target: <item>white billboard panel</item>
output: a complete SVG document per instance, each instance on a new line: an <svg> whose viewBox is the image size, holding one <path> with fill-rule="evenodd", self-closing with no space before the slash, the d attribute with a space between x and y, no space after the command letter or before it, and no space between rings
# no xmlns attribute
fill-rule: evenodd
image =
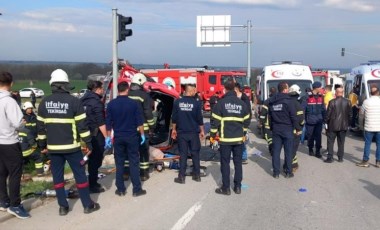
<svg viewBox="0 0 380 230"><path fill-rule="evenodd" d="M207 16L197 16L197 47L223 47L230 46L231 32L231 15L209 15Z"/></svg>

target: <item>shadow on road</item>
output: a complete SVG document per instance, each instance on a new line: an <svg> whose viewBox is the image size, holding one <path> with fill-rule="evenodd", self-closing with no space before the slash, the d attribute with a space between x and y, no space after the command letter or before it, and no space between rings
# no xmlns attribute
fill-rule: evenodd
<svg viewBox="0 0 380 230"><path fill-rule="evenodd" d="M362 179L359 179L359 181L365 184L364 187L366 190L379 199L380 199L380 185L373 184L372 182Z"/></svg>

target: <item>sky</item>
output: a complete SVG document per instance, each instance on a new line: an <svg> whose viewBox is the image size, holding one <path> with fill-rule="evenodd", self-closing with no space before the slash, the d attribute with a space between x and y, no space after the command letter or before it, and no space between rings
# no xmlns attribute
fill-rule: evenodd
<svg viewBox="0 0 380 230"><path fill-rule="evenodd" d="M118 43L119 58L123 58L134 64L162 64L200 66L226 66L247 67L247 43L234 43L229 47L196 47L197 16L216 15L231 15L231 25L247 25L249 19L252 23L251 36L251 67L262 67L276 61L298 61L316 68L351 68L369 60L380 60L380 1L376 0L79 0L22 0L8 1L2 0L0 7L0 60L37 61L91 62L106 63L112 61L112 9L117 8L119 14L133 17L133 23L127 27L133 29L133 36L127 37L126 41ZM231 41L247 41L247 29L235 27L231 30ZM346 52L345 56L341 57L341 50L344 46Z"/></svg>

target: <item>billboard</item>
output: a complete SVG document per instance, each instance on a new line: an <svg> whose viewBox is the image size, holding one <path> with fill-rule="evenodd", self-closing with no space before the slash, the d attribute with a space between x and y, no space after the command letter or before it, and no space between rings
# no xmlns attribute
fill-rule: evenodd
<svg viewBox="0 0 380 230"><path fill-rule="evenodd" d="M208 15L204 16L197 16L197 47L226 47L231 45L231 15Z"/></svg>

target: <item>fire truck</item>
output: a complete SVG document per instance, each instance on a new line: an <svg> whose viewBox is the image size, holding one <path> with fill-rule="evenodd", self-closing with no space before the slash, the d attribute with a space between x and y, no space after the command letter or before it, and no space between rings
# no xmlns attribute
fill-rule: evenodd
<svg viewBox="0 0 380 230"><path fill-rule="evenodd" d="M343 85L343 79L337 76L341 73L340 72L339 70L313 70L312 73L314 81L314 82L317 81L321 82L323 90L327 84L332 86L332 92L335 93L335 89L338 87L342 87Z"/></svg>
<svg viewBox="0 0 380 230"><path fill-rule="evenodd" d="M238 83L243 87L243 91L251 100L251 89L247 83L246 72L240 71L220 71L212 70L205 68L186 68L172 69L169 68L165 69L141 69L140 72L150 77L156 81L156 82L164 84L176 90L180 94L182 94L184 90L184 86L187 84L195 84L197 88L200 97L203 103L203 111L210 111L210 105L209 101L211 96L216 94L217 91L221 97L224 93L224 89L223 85L226 80L231 78Z"/></svg>
<svg viewBox="0 0 380 230"><path fill-rule="evenodd" d="M275 87L277 91L277 85L281 82L288 82L289 87L296 83L301 89L301 96L306 96L306 89L312 87L313 79L312 73L310 67L299 62L286 61L282 62L275 62L270 65L264 67L262 71L261 75L257 76L256 89L257 99L257 105L255 111L255 115L257 119L258 123L258 127L263 137L264 133L263 126L260 122L260 119L258 119L260 114L261 106L269 96L270 88Z"/></svg>

